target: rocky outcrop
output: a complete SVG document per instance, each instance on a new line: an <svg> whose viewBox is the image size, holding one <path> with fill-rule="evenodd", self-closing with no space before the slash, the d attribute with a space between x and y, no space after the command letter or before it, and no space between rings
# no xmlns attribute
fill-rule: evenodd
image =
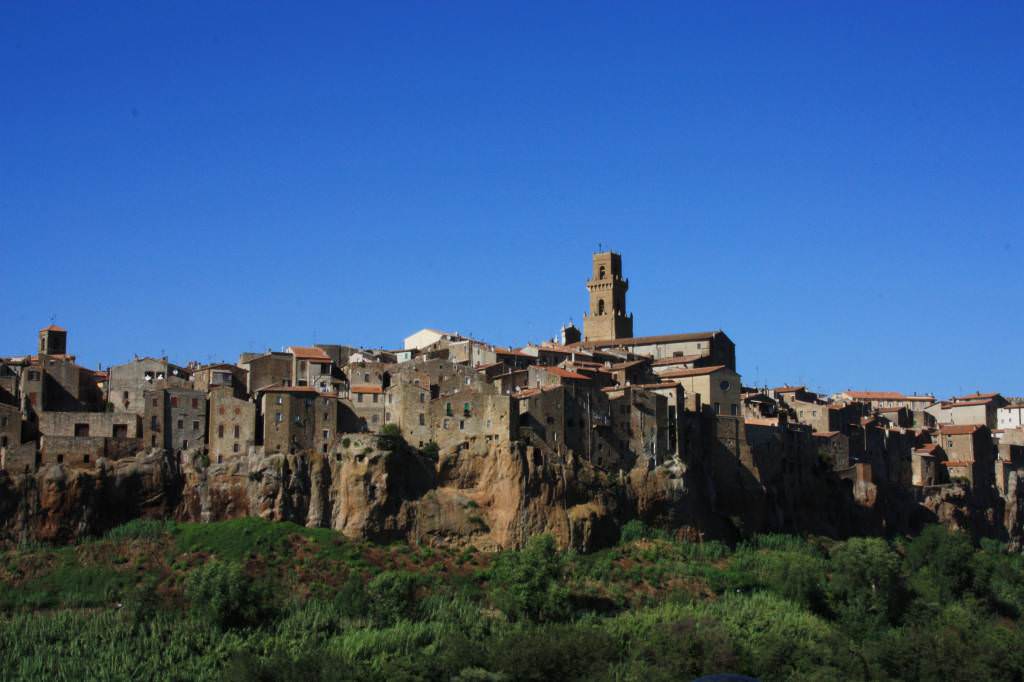
<svg viewBox="0 0 1024 682"><path fill-rule="evenodd" d="M57 465L16 477L0 471L0 542L34 540L64 542L99 533L135 517L159 517L193 521L210 521L252 516L335 529L348 537L386 541L403 538L419 544L493 549L520 546L534 533L551 533L562 546L584 551L614 543L624 522L636 518L687 538L735 540L754 531L808 532L836 536L912 532L928 520L1014 541L1019 537L1024 501L1018 497L1019 480L1012 474L1006 497L985 497L957 487L947 487L919 499L902 490L840 480L815 457L774 452L771 459L746 461L714 452L687 464L673 459L659 464L641 457L631 471L605 471L575 456L552 452L538 444L474 439L438 454L436 461L410 449L382 450L367 436L338 455L263 455L256 451L224 463L211 463L201 450L175 454L157 450L114 462L101 460L93 470L72 469Z"/></svg>

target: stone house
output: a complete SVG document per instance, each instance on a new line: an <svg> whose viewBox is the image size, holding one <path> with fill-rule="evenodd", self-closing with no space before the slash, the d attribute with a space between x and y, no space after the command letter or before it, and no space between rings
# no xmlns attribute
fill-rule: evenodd
<svg viewBox="0 0 1024 682"><path fill-rule="evenodd" d="M333 361L326 351L317 347L305 347L293 346L286 349L292 356L291 374L295 386L312 386L322 393L336 393L341 383L339 372L337 377L333 370Z"/></svg>
<svg viewBox="0 0 1024 682"><path fill-rule="evenodd" d="M914 449L912 456L912 485L919 487L932 486L944 482L945 467L939 465L947 459L944 449L937 443L928 443Z"/></svg>
<svg viewBox="0 0 1024 682"><path fill-rule="evenodd" d="M1014 403L1001 407L997 409L997 428L1002 430L1009 429L1024 429L1024 403Z"/></svg>
<svg viewBox="0 0 1024 682"><path fill-rule="evenodd" d="M527 382L529 386L535 388L577 384L582 382L589 383L591 378L583 374L558 367L536 366L531 366L528 370L528 378Z"/></svg>
<svg viewBox="0 0 1024 682"><path fill-rule="evenodd" d="M262 354L255 354L247 353L242 355L238 363L239 367L247 371L247 385L246 390L249 395L254 395L259 391L272 386L292 386L293 372L293 356L287 352L269 352Z"/></svg>
<svg viewBox="0 0 1024 682"><path fill-rule="evenodd" d="M834 470L840 470L847 469L850 465L850 444L848 436L838 431L815 431L811 434L820 458L829 463Z"/></svg>
<svg viewBox="0 0 1024 682"><path fill-rule="evenodd" d="M336 395L320 393L314 386L293 387L273 387L262 390L260 400L261 432L264 451L268 454L274 453L329 452L337 436L339 420L339 401Z"/></svg>
<svg viewBox="0 0 1024 682"><path fill-rule="evenodd" d="M449 360L454 363L467 365L474 368L483 365L497 363L496 350L490 346L476 340L466 339L458 341L453 341L448 344Z"/></svg>
<svg viewBox="0 0 1024 682"><path fill-rule="evenodd" d="M209 411L208 448L211 459L217 462L222 462L229 458L247 455L249 447L256 444L256 407L255 403L234 396L234 386L222 386L209 392Z"/></svg>
<svg viewBox="0 0 1024 682"><path fill-rule="evenodd" d="M203 392L162 382L143 393L144 407L142 430L144 447L155 447L173 451L182 451L203 446L206 439L207 415L207 395Z"/></svg>
<svg viewBox="0 0 1024 682"><path fill-rule="evenodd" d="M231 395L236 398L243 399L248 397L248 371L238 366L225 363L221 363L196 367L192 373L192 383L195 390L209 393L214 390L227 389Z"/></svg>
<svg viewBox="0 0 1024 682"><path fill-rule="evenodd" d="M941 424L974 425L985 425L991 429L996 428L998 404L991 398L980 398L972 401L962 400L958 402L946 401L931 406L926 410Z"/></svg>
<svg viewBox="0 0 1024 682"><path fill-rule="evenodd" d="M621 454L627 452L635 456L645 457L658 465L680 454L676 450L678 439L670 447L668 398L663 394L635 386L621 386L603 389L608 397L613 436L618 439L618 448Z"/></svg>
<svg viewBox="0 0 1024 682"><path fill-rule="evenodd" d="M115 412L123 412L141 415L147 412L147 406L143 394L158 385L187 389L191 388L190 373L183 367L169 363L166 358L156 358L146 357L133 359L130 363L109 367L108 400Z"/></svg>
<svg viewBox="0 0 1024 682"><path fill-rule="evenodd" d="M0 449L13 448L20 446L22 441L22 416L20 410L15 406L4 403L0 403Z"/></svg>
<svg viewBox="0 0 1024 682"><path fill-rule="evenodd" d="M44 436L61 437L93 437L121 439L136 439L141 436L140 417L133 413L99 412L45 412L40 415L37 423L39 432Z"/></svg>
<svg viewBox="0 0 1024 682"><path fill-rule="evenodd" d="M534 437L543 441L554 451L564 455L570 449L579 456L606 468L618 467L623 444L613 429L610 401L602 391L594 391L585 385L560 386L556 385L542 388L529 388L512 396L518 403L519 435L528 439Z"/></svg>
<svg viewBox="0 0 1024 682"><path fill-rule="evenodd" d="M672 381L680 383L688 396L699 396L701 403L701 411L713 416L730 416L737 417L741 416L740 377L735 371L724 365L660 372L659 377L662 382Z"/></svg>
<svg viewBox="0 0 1024 682"><path fill-rule="evenodd" d="M939 435L939 444L943 447L948 459L945 463L951 478L966 478L974 487L985 487L993 483L995 456L991 432L986 425L968 424L959 425L945 424L940 426Z"/></svg>

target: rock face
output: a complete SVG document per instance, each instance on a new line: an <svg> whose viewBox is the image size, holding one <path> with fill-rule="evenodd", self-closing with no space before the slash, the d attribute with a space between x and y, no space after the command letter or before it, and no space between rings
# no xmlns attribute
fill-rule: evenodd
<svg viewBox="0 0 1024 682"><path fill-rule="evenodd" d="M403 538L419 544L475 547L489 549L521 546L531 534L551 533L561 546L586 551L616 542L622 524L634 517L687 538L734 540L754 532L809 532L834 536L913 532L923 524L936 521L980 534L1018 541L1024 501L1018 498L1019 480L1012 476L1006 497L983 497L953 486L919 500L905 490L841 481L815 458L793 457L770 465L710 453L689 464L674 460L657 464L641 457L630 472L604 471L585 461L522 442L499 443L476 439L440 453L436 462L409 449L380 450L369 439L341 455L262 455L255 451L227 463L211 463L201 451L173 454L158 450L114 462L100 461L93 470L71 469L58 465L15 478L0 470L0 543L33 540L64 542L101 532L135 517L155 517L202 522L250 516L332 528L349 537L385 541Z"/></svg>

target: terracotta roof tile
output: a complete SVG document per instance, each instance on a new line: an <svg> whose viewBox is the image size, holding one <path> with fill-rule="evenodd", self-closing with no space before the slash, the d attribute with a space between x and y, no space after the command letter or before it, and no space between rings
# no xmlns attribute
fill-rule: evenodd
<svg viewBox="0 0 1024 682"><path fill-rule="evenodd" d="M549 373L553 374L561 378L575 380L582 380L589 381L590 377L574 372L557 367L546 367L545 370Z"/></svg>
<svg viewBox="0 0 1024 682"><path fill-rule="evenodd" d="M982 428L982 425L972 424L959 425L947 424L942 424L940 427L940 433L947 435L967 435L972 434Z"/></svg>
<svg viewBox="0 0 1024 682"><path fill-rule="evenodd" d="M330 356L322 349L314 347L303 347L293 346L288 349L297 359L314 360L322 362L331 362Z"/></svg>
<svg viewBox="0 0 1024 682"><path fill-rule="evenodd" d="M350 388L350 393L361 394L380 394L384 393L384 389L381 386L365 385L363 386L354 386Z"/></svg>

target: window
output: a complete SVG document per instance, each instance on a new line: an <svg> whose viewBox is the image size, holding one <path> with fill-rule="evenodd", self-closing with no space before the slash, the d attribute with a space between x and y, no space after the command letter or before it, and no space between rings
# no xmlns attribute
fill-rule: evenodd
<svg viewBox="0 0 1024 682"><path fill-rule="evenodd" d="M176 397L172 397L171 400L171 406L175 408L178 407L178 398Z"/></svg>
<svg viewBox="0 0 1024 682"><path fill-rule="evenodd" d="M424 403L425 401L425 394L422 392L420 392L419 397L419 402Z"/></svg>
<svg viewBox="0 0 1024 682"><path fill-rule="evenodd" d="M90 457L88 454L84 454L86 455L83 455L83 463L88 464L90 461Z"/></svg>
<svg viewBox="0 0 1024 682"><path fill-rule="evenodd" d="M730 390L731 386L731 384L728 380L724 380L720 382L720 387L722 391L726 391Z"/></svg>
<svg viewBox="0 0 1024 682"><path fill-rule="evenodd" d="M283 405L283 396L278 395L276 399L276 404L281 405Z"/></svg>
<svg viewBox="0 0 1024 682"><path fill-rule="evenodd" d="M5 434L5 436L0 436L0 447L7 447L8 443L8 438Z"/></svg>
<svg viewBox="0 0 1024 682"><path fill-rule="evenodd" d="M89 424L87 423L78 423L74 425L74 433L75 437L88 437L90 433Z"/></svg>
<svg viewBox="0 0 1024 682"><path fill-rule="evenodd" d="M419 413L418 417L418 421L420 426L424 426L425 424L425 414L423 413Z"/></svg>
<svg viewBox="0 0 1024 682"><path fill-rule="evenodd" d="M239 415L240 413L240 408L236 407L234 409L234 413L235 415Z"/></svg>
<svg viewBox="0 0 1024 682"><path fill-rule="evenodd" d="M373 424L375 424L379 423L379 415L375 414L374 413L371 420Z"/></svg>
<svg viewBox="0 0 1024 682"><path fill-rule="evenodd" d="M199 405L199 401L198 398L193 398L191 402L192 408L193 409L198 409Z"/></svg>
<svg viewBox="0 0 1024 682"><path fill-rule="evenodd" d="M606 275L606 268L603 264L599 268L598 279L602 280L605 279Z"/></svg>
<svg viewBox="0 0 1024 682"><path fill-rule="evenodd" d="M151 402L152 406L154 407L158 407L158 398L154 397ZM127 400L127 392L125 392L125 400Z"/></svg>
<svg viewBox="0 0 1024 682"><path fill-rule="evenodd" d="M464 416L470 416L471 412L471 403L467 402L465 402L463 408L463 412Z"/></svg>
<svg viewBox="0 0 1024 682"><path fill-rule="evenodd" d="M357 402L361 403L365 400L363 400L363 395L362 393L358 393L357 396Z"/></svg>
<svg viewBox="0 0 1024 682"><path fill-rule="evenodd" d="M464 420L460 420L459 423L459 431L464 430L465 426L465 424Z"/></svg>
<svg viewBox="0 0 1024 682"><path fill-rule="evenodd" d="M717 415L721 414L721 408L720 403L716 402L715 404L714 402L714 413Z"/></svg>
<svg viewBox="0 0 1024 682"><path fill-rule="evenodd" d="M278 423L282 423L283 421L283 415L280 411L275 414L275 422Z"/></svg>
<svg viewBox="0 0 1024 682"><path fill-rule="evenodd" d="M40 377L40 373L34 370L28 372L28 381L39 381ZM125 395L127 396L127 392Z"/></svg>
<svg viewBox="0 0 1024 682"><path fill-rule="evenodd" d="M223 438L224 436L224 425L222 424L218 426L218 438Z"/></svg>
<svg viewBox="0 0 1024 682"><path fill-rule="evenodd" d="M300 426L302 422L301 417L300 415L295 415L294 420L295 424L300 424Z"/></svg>
<svg viewBox="0 0 1024 682"><path fill-rule="evenodd" d="M370 377L369 373L364 373L363 377L363 381L367 383L370 381Z"/></svg>
<svg viewBox="0 0 1024 682"><path fill-rule="evenodd" d="M151 419L151 430L157 430L158 428L158 417L156 416L152 416Z"/></svg>
<svg viewBox="0 0 1024 682"><path fill-rule="evenodd" d="M739 407L737 404L733 404L730 406L731 410L731 415L734 416L738 416L739 411Z"/></svg>
<svg viewBox="0 0 1024 682"><path fill-rule="evenodd" d="M598 309L597 314L600 315L604 315L605 313L605 303L603 299L599 299L598 302Z"/></svg>
<svg viewBox="0 0 1024 682"><path fill-rule="evenodd" d="M222 405L220 408L219 406L218 412L220 415L224 415L225 413L225 409Z"/></svg>
<svg viewBox="0 0 1024 682"><path fill-rule="evenodd" d="M200 424L199 421L194 420L192 423L192 429L194 432L198 432L200 428Z"/></svg>
<svg viewBox="0 0 1024 682"><path fill-rule="evenodd" d="M449 428L449 419L445 418L442 425L444 430L448 430Z"/></svg>
<svg viewBox="0 0 1024 682"><path fill-rule="evenodd" d="M446 402L445 405L445 412L446 416L450 416L449 417L453 415L452 406L451 402Z"/></svg>
<svg viewBox="0 0 1024 682"><path fill-rule="evenodd" d="M326 440L329 438L329 430L325 430L327 429L323 430L322 435L323 439Z"/></svg>
<svg viewBox="0 0 1024 682"><path fill-rule="evenodd" d="M238 451L239 453L239 445L238 443L234 443L233 446L233 452L237 453Z"/></svg>
<svg viewBox="0 0 1024 682"><path fill-rule="evenodd" d="M233 431L234 438L237 439L240 437L240 427L239 425L235 425Z"/></svg>
<svg viewBox="0 0 1024 682"><path fill-rule="evenodd" d="M178 419L177 422L177 428L179 429L183 429L183 419Z"/></svg>
<svg viewBox="0 0 1024 682"><path fill-rule="evenodd" d="M373 394L372 397L372 402L374 403L378 403L378 396L377 394Z"/></svg>

